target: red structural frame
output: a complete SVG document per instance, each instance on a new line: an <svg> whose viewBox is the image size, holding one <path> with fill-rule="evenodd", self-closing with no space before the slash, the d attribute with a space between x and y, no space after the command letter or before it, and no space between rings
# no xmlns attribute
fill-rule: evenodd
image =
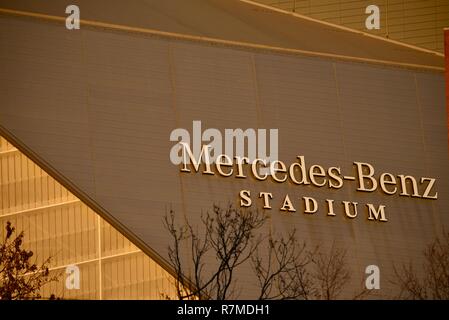
<svg viewBox="0 0 449 320"><path fill-rule="evenodd" d="M446 108L447 122L448 130L447 135L448 141L449 143L449 29L445 29L447 30L444 30L444 51L445 55L444 59L446 60Z"/></svg>
<svg viewBox="0 0 449 320"><path fill-rule="evenodd" d="M448 143L449 141L449 29L444 30L445 38L445 59L446 69L445 73L446 83L446 107L447 113L448 133Z"/></svg>

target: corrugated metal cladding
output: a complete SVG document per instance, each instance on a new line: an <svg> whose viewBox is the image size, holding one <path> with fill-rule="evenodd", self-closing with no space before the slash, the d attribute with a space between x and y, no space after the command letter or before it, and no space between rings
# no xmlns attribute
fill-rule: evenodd
<svg viewBox="0 0 449 320"><path fill-rule="evenodd" d="M0 136L0 237L4 239L6 222L10 221L17 230L24 232L24 248L34 252L37 263L42 263L47 257L53 257L50 266L53 273L59 274L59 281L45 286L41 291L42 297L48 297L52 294L65 299L161 299L163 294L173 294L171 277L163 269L128 240L28 158ZM65 285L67 276L65 272L68 265L77 265L80 270L80 288L69 290Z"/></svg>
<svg viewBox="0 0 449 320"><path fill-rule="evenodd" d="M35 154L37 159L72 183L79 194L102 208L135 237L166 259L169 236L161 224L167 209L172 207L179 217L186 216L195 225L199 220L200 213L211 208L213 204L237 203L240 189L273 192L273 210L269 211L271 228L284 233L295 227L300 238L312 245L330 246L333 242L348 250L348 260L353 272L351 287L345 292L348 296L359 289L367 264L377 264L382 270L382 296L387 297L395 292L390 282L393 264L415 261L420 265L422 250L442 228L449 226L449 179L447 133L443 74L370 64L355 63L292 55L282 55L267 51L247 50L84 27L78 32L69 32L59 24L1 16L0 21L0 96L0 127ZM347 181L342 189L335 190L256 181L251 178L241 179L182 173L168 158L173 144L168 138L174 128L191 128L193 120L201 120L204 128L279 128L279 158L289 164L299 155L305 155L308 165L341 166L343 174L354 174L353 161L369 162L380 172L437 178L438 201L384 195L380 192L368 193L355 192L356 184ZM337 217L327 217L323 207L314 215L280 213L279 209L284 195L288 193L299 209L301 196L312 196L322 204L326 198L386 205L388 223L368 221L363 206L356 220L345 219L341 207L336 207ZM249 266L245 265L236 276L243 289L241 298L252 298L256 279Z"/></svg>
<svg viewBox="0 0 449 320"><path fill-rule="evenodd" d="M351 28L405 42L414 45L442 52L444 51L444 43L443 28L449 26L449 2L445 0L335 0L253 0L256 2L273 6L282 9L299 13L317 19L329 22ZM365 26L365 20L368 15L365 12L366 7L370 5L377 5L380 10L381 29L367 30Z"/></svg>

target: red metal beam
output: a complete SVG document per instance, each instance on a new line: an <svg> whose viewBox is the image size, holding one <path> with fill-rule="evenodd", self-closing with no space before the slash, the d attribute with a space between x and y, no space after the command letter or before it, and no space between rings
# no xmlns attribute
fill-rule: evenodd
<svg viewBox="0 0 449 320"><path fill-rule="evenodd" d="M448 132L448 143L449 141L449 29L445 29L444 33L445 35L445 55L446 69L445 73L446 83L446 106L447 112Z"/></svg>

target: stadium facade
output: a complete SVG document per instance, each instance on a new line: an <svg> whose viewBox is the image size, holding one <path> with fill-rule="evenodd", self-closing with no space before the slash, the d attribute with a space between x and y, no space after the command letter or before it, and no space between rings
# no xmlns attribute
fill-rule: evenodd
<svg viewBox="0 0 449 320"><path fill-rule="evenodd" d="M162 221L168 209L198 225L201 212L211 209L213 204L247 206L253 209L267 207L261 192L270 193L269 223L264 231L286 234L295 227L300 241L328 248L334 244L346 250L353 280L343 297L348 297L361 286L367 265L378 265L381 271L381 289L376 296L388 298L398 293L390 281L394 276L393 266L411 262L421 265L423 248L449 226L448 116L445 106L445 60L442 54L274 10L244 1L138 1L128 4L118 1L78 1L82 19L80 31L65 29L65 1L45 5L30 1L0 1L1 76L0 133L1 189L0 222L12 221L26 236L26 244L42 259L52 255L54 273L76 264L81 269L81 289L69 290L64 279L44 289L63 297L100 299L129 298L158 298L175 295L167 249L171 239ZM176 166L169 156L176 142L169 139L175 129L187 130L193 138L197 121L202 124L201 133L211 128L225 136L226 129L278 130L278 175L265 178L253 172L250 162L241 168L233 163L232 174L223 174L217 166ZM236 276L243 289L240 298L253 298L257 281L249 265L243 265ZM307 207L307 198L316 201L316 211ZM284 207L286 196L290 198L293 206Z"/></svg>

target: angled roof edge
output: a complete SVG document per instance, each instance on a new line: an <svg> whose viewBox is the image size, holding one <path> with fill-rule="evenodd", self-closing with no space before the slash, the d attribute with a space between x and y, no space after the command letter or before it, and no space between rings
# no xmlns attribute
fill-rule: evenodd
<svg viewBox="0 0 449 320"><path fill-rule="evenodd" d="M317 19L301 14L291 11L283 10L275 7L250 0L238 0L238 1L270 10L298 18L317 23L327 26L345 31L350 32L386 42L405 47L411 49L439 56L444 58L444 54L437 51L432 50L409 44L399 41L368 33L363 31L354 29L340 25L325 21ZM449 29L448 27L443 30Z"/></svg>
<svg viewBox="0 0 449 320"><path fill-rule="evenodd" d="M16 148L40 167L48 174L72 193L97 214L99 215L122 234L171 275L176 278L176 273L173 267L161 256L158 253L132 232L124 225L117 220L105 209L98 204L63 175L37 154L7 129L0 125L0 135L13 144ZM188 285L192 286L189 279L185 279Z"/></svg>
<svg viewBox="0 0 449 320"><path fill-rule="evenodd" d="M416 69L437 72L444 72L445 68L441 67L401 62L358 57L335 54L272 46L231 40L226 40L208 37L182 34L139 27L134 27L123 25L80 19L81 25L90 27L117 31L135 33L152 36L198 42L204 42L212 44L245 49L261 50L294 55L299 55L324 58L328 58L336 60L350 61L396 67L400 67L408 69ZM65 23L66 17L10 9L0 8L0 14L38 19L50 22L61 22ZM292 14L288 12L270 7L261 5L265 8L277 10L285 14ZM347 29L352 32L367 35L361 32L351 29ZM327 23L304 17L306 19L321 23ZM343 28L347 31L345 27L328 24L334 27ZM246 0L238 0L240 1L254 4L253 2ZM379 37L381 40L389 41L385 38ZM302 18L302 16L295 14L297 16ZM435 52L429 50L430 52L435 54ZM399 43L402 45L409 46L405 44Z"/></svg>

